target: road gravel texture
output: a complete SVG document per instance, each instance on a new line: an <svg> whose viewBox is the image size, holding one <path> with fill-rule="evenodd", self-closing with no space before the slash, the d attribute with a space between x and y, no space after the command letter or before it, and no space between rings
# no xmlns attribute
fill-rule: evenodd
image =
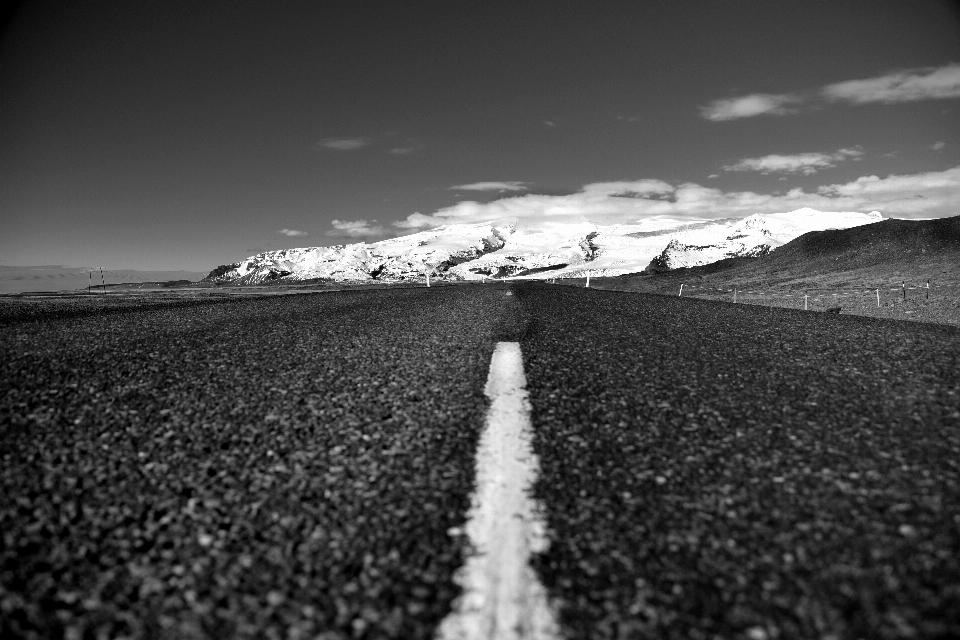
<svg viewBox="0 0 960 640"><path fill-rule="evenodd" d="M462 563L464 540L447 532L463 523L473 481L473 457L486 406L483 387L497 331L497 314L488 312L504 295L490 290L419 290L291 296L179 305L171 309L79 309L50 302L50 320L39 320L33 304L19 323L8 308L0 344L0 457L0 636L7 638L429 638L457 592L451 575Z"/></svg>
<svg viewBox="0 0 960 640"><path fill-rule="evenodd" d="M554 543L536 563L548 588L562 605L561 618L568 638L871 638L960 638L960 332L956 328L657 296L534 286L519 287L516 294L526 316L523 349L542 475L536 495L544 503Z"/></svg>
<svg viewBox="0 0 960 640"><path fill-rule="evenodd" d="M473 484L473 459L487 406L483 388L495 341L521 342L542 475L534 493L545 507L552 545L533 563L557 606L565 638L826 638L960 638L960 329L651 295L517 283L490 285L164 302L18 301L0 307L0 636L14 638L431 638L458 592L452 576L468 552L462 530Z"/></svg>

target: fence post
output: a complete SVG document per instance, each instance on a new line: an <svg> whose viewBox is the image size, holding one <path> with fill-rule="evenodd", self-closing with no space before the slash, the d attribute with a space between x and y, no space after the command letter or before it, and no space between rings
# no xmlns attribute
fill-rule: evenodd
<svg viewBox="0 0 960 640"><path fill-rule="evenodd" d="M590 284L590 273L591 273L588 269L587 273L586 278L585 288L589 288Z"/></svg>
<svg viewBox="0 0 960 640"><path fill-rule="evenodd" d="M877 304L878 309L880 306L880 302L879 289L876 290Z"/></svg>
<svg viewBox="0 0 960 640"><path fill-rule="evenodd" d="M429 272L427 272L426 275L426 287L429 288L430 286L430 281Z"/></svg>
<svg viewBox="0 0 960 640"><path fill-rule="evenodd" d="M805 294L804 299L804 310L808 310L808 301L807 303L808 296L809 295Z"/></svg>
<svg viewBox="0 0 960 640"><path fill-rule="evenodd" d="M105 281L104 279L102 267L100 269L101 280L102 282L102 290L105 295Z"/></svg>
<svg viewBox="0 0 960 640"><path fill-rule="evenodd" d="M902 298L904 302L906 299L905 281L902 281Z"/></svg>
<svg viewBox="0 0 960 640"><path fill-rule="evenodd" d="M92 293L91 288L92 290L92 271L88 271L88 294Z"/></svg>
<svg viewBox="0 0 960 640"><path fill-rule="evenodd" d="M926 286L926 298L928 301L929 297L930 281L931 280L927 279Z"/></svg>
<svg viewBox="0 0 960 640"><path fill-rule="evenodd" d="M737 300L737 290L735 287L734 296L734 304L736 304Z"/></svg>

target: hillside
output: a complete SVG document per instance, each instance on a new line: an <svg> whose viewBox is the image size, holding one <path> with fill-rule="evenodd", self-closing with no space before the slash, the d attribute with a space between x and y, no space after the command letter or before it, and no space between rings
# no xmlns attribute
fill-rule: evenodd
<svg viewBox="0 0 960 640"><path fill-rule="evenodd" d="M803 235L772 253L764 263L767 270L799 270L804 273L859 269L897 265L919 267L938 257L954 256L960 253L960 216L950 218L920 221L890 219L873 224L843 230L815 231Z"/></svg>
<svg viewBox="0 0 960 640"><path fill-rule="evenodd" d="M736 289L738 302L802 308L805 302L811 310L840 305L847 312L876 316L960 323L960 216L950 218L916 221L890 219L849 229L808 232L762 257L725 259L712 264L657 273L631 274L616 278L597 279L591 286L619 290L678 295L682 283L683 295L731 301ZM881 303L878 308L876 301L878 292Z"/></svg>

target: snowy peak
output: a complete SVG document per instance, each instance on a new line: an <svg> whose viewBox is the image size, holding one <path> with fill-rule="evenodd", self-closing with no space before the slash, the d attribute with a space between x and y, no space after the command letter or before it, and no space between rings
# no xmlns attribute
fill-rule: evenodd
<svg viewBox="0 0 960 640"><path fill-rule="evenodd" d="M802 209L788 213L756 214L740 219L703 220L679 225L653 219L634 224L601 225L588 222L567 223L518 221L510 219L474 224L450 224L405 236L376 242L289 249L258 254L238 263L215 268L205 280L219 283L258 284L269 282L342 281L361 282L423 280L427 274L437 279L460 280L512 277L577 277L589 271L597 276L697 266L732 257L762 256L808 231L857 226L883 220L879 213L831 212Z"/></svg>
<svg viewBox="0 0 960 640"><path fill-rule="evenodd" d="M731 222L727 234L711 241L709 235L716 234L718 229L704 230L699 233L678 233L665 248L661 254L651 261L648 269L654 272L683 267L695 267L734 257L761 257L809 231L853 227L880 221L884 218L877 212L865 213L851 212L821 212L807 207L792 212L769 214L756 214Z"/></svg>

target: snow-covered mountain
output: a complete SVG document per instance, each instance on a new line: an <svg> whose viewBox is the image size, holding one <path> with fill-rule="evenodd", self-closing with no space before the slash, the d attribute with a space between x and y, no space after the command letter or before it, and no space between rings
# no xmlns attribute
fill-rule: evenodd
<svg viewBox="0 0 960 640"><path fill-rule="evenodd" d="M388 281L421 280L426 276L448 280L473 280L509 277L577 277L589 271L595 276L641 272L649 265L665 269L706 264L730 257L761 255L809 231L857 226L882 220L880 213L830 212L802 209L791 212L698 222L678 226L654 218L635 224L603 225L586 222L571 223L501 220L485 223L444 225L430 230L378 242L281 250L257 254L239 263L217 267L207 276L206 281L243 284L313 280L352 281Z"/></svg>
<svg viewBox="0 0 960 640"><path fill-rule="evenodd" d="M654 270L661 270L699 266L734 257L760 257L807 232L831 229L843 229L881 221L884 217L878 212L865 213L851 212L821 212L807 207L792 212L760 215L756 213L746 218L731 220L728 233L720 239L717 233L719 229L711 225L688 229L675 235L651 265Z"/></svg>

